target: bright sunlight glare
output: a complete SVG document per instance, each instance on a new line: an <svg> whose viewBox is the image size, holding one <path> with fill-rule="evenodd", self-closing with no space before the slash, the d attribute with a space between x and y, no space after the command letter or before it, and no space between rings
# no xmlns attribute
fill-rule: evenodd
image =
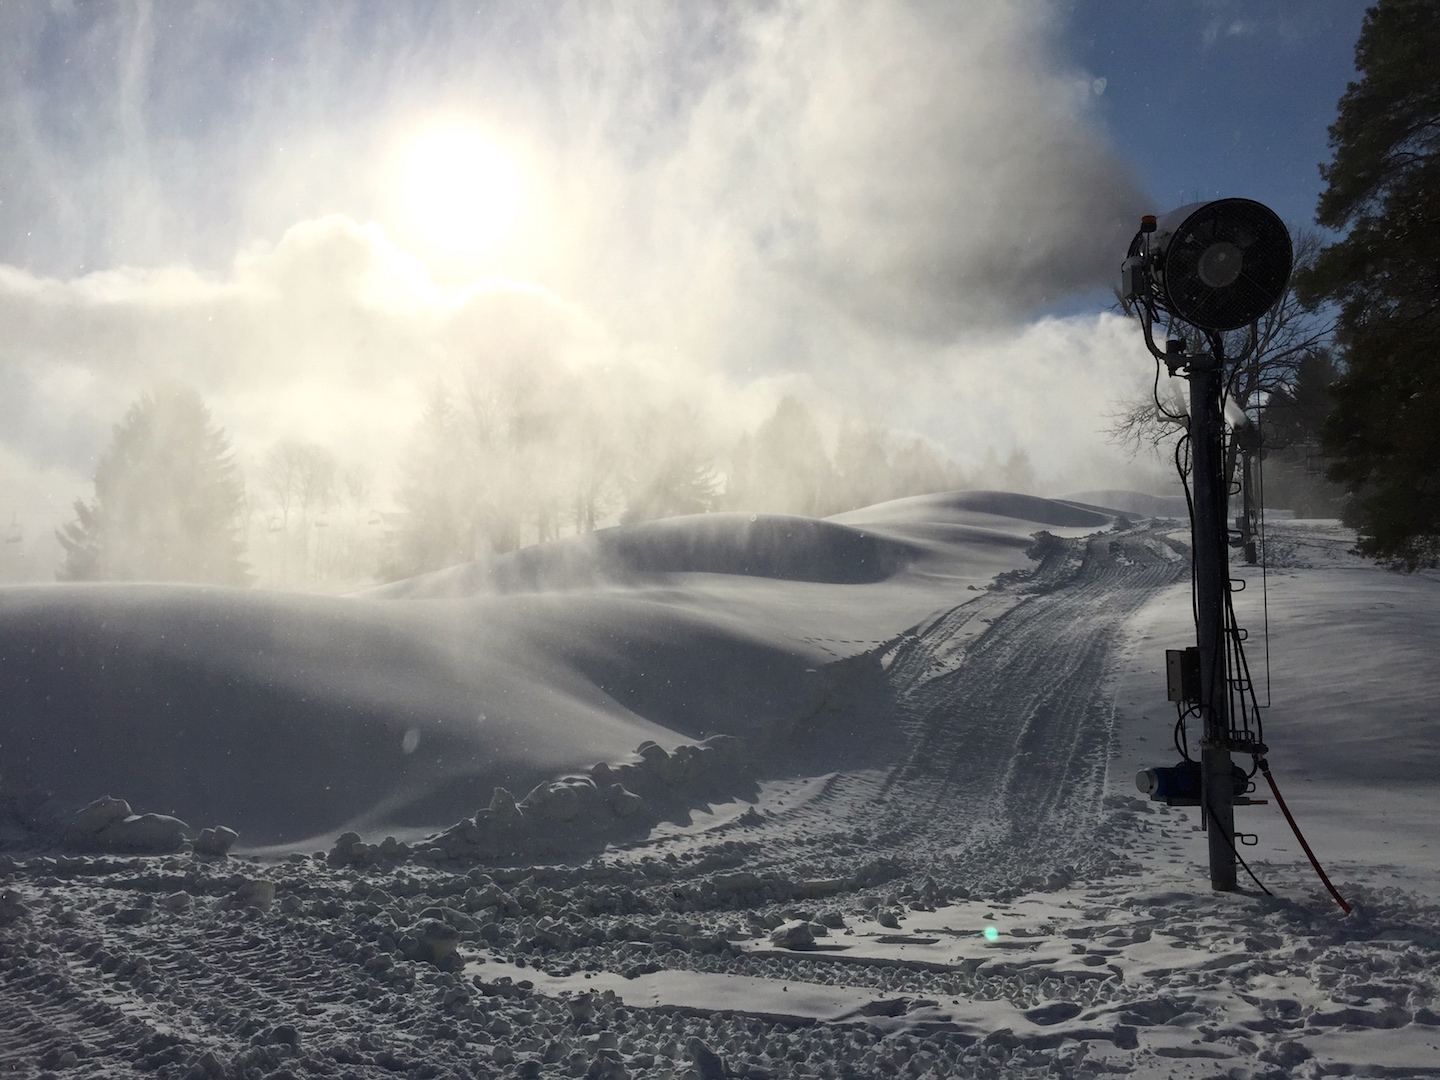
<svg viewBox="0 0 1440 1080"><path fill-rule="evenodd" d="M411 220L427 241L441 247L476 253L489 251L511 231L519 215L521 196L520 176L512 160L485 135L471 130L448 128L433 130L418 137L408 151L404 164L403 199Z"/></svg>

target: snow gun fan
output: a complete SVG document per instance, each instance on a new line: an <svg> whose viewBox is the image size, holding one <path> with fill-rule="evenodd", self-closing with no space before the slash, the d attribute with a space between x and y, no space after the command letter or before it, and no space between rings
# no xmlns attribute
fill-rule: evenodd
<svg viewBox="0 0 1440 1080"><path fill-rule="evenodd" d="M1147 216L1132 242L1122 269L1122 294L1126 300L1147 303L1200 330L1229 331L1254 323L1280 298L1289 280L1293 262L1292 242L1284 223L1266 206L1248 199L1232 198L1184 206L1160 217Z"/></svg>
<svg viewBox="0 0 1440 1080"><path fill-rule="evenodd" d="M1189 426L1177 447L1176 463L1190 504L1196 645L1168 655L1169 699L1177 704L1175 743L1182 759L1177 765L1141 771L1136 785L1153 800L1198 808L1208 839L1212 888L1224 891L1236 889L1237 844L1249 841L1234 829L1234 807L1257 801L1249 799L1254 772L1266 767L1260 714L1242 647L1245 635L1236 622L1231 595L1245 584L1230 577L1228 511L1233 453L1228 453L1222 409L1236 369L1254 354L1260 338L1258 321L1283 297L1291 275L1294 254L1288 230L1272 210L1253 200L1232 198L1187 205L1160 216L1145 215L1121 266L1121 298L1127 310L1139 317L1148 349L1172 376L1183 375L1190 385L1189 418L1167 412L1156 397L1156 409ZM1203 736L1193 756L1186 722L1193 718L1203 724ZM1256 764L1250 772L1235 769L1231 752L1251 754ZM1237 350L1225 334L1246 327L1251 330ZM1157 322L1167 330L1163 348L1154 341Z"/></svg>

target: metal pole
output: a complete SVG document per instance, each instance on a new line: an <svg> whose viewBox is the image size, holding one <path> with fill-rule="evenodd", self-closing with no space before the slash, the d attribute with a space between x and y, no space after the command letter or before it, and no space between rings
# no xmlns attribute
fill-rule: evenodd
<svg viewBox="0 0 1440 1080"><path fill-rule="evenodd" d="M1221 341L1212 338L1213 356L1193 356L1188 373L1191 400L1190 421L1194 514L1194 562L1196 582L1197 632L1201 681L1200 704L1204 727L1201 758L1203 804L1200 810L1207 829L1212 889L1232 892L1236 887L1236 860L1232 845L1234 841L1233 788L1229 736L1227 666L1224 633L1224 612L1228 575L1227 495L1224 468L1220 401L1223 365Z"/></svg>
<svg viewBox="0 0 1440 1080"><path fill-rule="evenodd" d="M1255 565L1258 561L1258 553L1255 536L1255 527L1258 515L1255 487L1255 454L1259 452L1246 446L1241 448L1242 515L1238 523L1240 528L1243 554L1246 564Z"/></svg>

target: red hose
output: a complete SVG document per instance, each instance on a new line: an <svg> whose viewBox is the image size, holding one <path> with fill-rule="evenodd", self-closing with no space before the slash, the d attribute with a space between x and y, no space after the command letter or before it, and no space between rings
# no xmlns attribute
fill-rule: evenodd
<svg viewBox="0 0 1440 1080"><path fill-rule="evenodd" d="M1279 791L1266 761L1261 758L1259 766L1269 785L1279 806L1316 872L1332 896L1347 915L1351 913L1352 908L1333 885L1306 841Z"/></svg>

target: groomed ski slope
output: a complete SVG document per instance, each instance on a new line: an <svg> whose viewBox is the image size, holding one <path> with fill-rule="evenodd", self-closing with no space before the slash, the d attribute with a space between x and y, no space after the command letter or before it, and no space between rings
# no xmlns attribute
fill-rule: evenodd
<svg viewBox="0 0 1440 1080"><path fill-rule="evenodd" d="M343 672L369 667L377 682L432 679L453 695L494 693L495 655L515 673L516 760L539 782L606 763L625 770L645 805L635 816L541 822L537 802L505 855L473 855L445 811L504 771L468 764L464 789L414 763L440 736L434 723L348 820L396 831L397 805L415 815L412 857L346 859L337 847L313 859L282 844L253 862L58 854L44 835L44 803L9 834L0 1062L20 1073L49 1069L330 1075L857 1076L1202 1076L1435 1075L1440 1054L1440 940L1435 643L1440 641L1440 577L1394 575L1357 561L1337 525L1299 522L1273 526L1266 589L1252 570L1238 605L1259 668L1266 606L1274 699L1266 730L1277 779L1355 913L1345 918L1318 885L1273 806L1238 812L1260 841L1243 852L1274 895L1210 893L1193 812L1152 806L1134 791L1135 769L1173 761L1162 654L1191 635L1184 526L994 492L887 503L824 523L685 521L417 581L332 606L274 597L228 608L220 626L284 625L288 643L308 642L289 721L348 702L397 743L424 718L385 711L381 692L342 698ZM294 648L228 653L224 631L186 652L172 641L176 618L198 602L147 591L144 648L231 677L230 687L277 685ZM114 627L137 608L56 589L4 598L7 659L30 627ZM635 735L672 748L716 731L740 736L740 757L696 776L633 754ZM544 691L561 679L584 719L615 717L616 732L555 753ZM257 754L268 783L337 767L320 759L344 729L313 738L302 758ZM357 625L412 649L389 668L342 662ZM447 922L460 958L437 967L415 954ZM783 551L786 542L882 565L832 568ZM801 952L771 940L787 918L823 935ZM218 772L212 760L172 741L170 764ZM304 805L289 828L301 836L330 809ZM275 884L274 902L246 905L254 879ZM725 704L697 720L696 703L715 693ZM705 571L685 571L677 551L705 560ZM196 825L222 821L199 799Z"/></svg>

